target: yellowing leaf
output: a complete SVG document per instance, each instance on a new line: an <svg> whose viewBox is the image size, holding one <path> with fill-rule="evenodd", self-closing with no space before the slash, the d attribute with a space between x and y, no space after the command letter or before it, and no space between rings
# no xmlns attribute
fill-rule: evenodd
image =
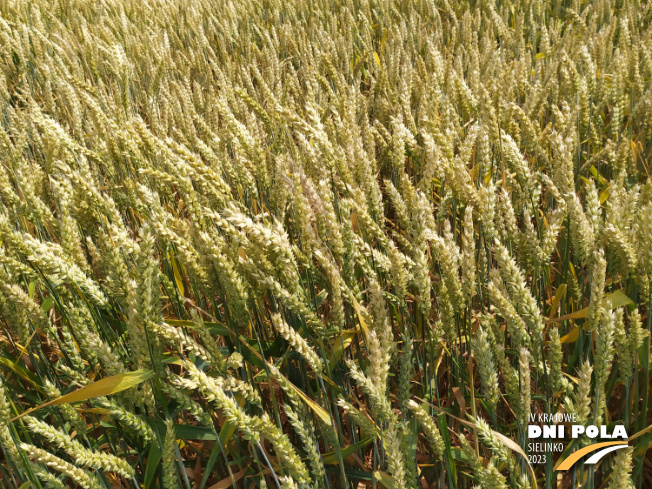
<svg viewBox="0 0 652 489"><path fill-rule="evenodd" d="M337 363L341 358L343 353L348 347L351 343L357 331L342 331L341 335L334 340L330 362L332 364Z"/></svg>
<svg viewBox="0 0 652 489"><path fill-rule="evenodd" d="M173 273L176 285L179 293L182 297L185 295L184 290L183 279L180 272L178 263L176 258L172 257L170 261L173 269Z"/></svg>
<svg viewBox="0 0 652 489"><path fill-rule="evenodd" d="M183 364L179 356L177 355L171 355L169 356L164 356L162 363L167 364L172 364L182 366Z"/></svg>
<svg viewBox="0 0 652 489"><path fill-rule="evenodd" d="M466 411L466 401L464 397L460 388L458 387L453 387L452 390L454 396L460 408L460 413L465 413Z"/></svg>
<svg viewBox="0 0 652 489"><path fill-rule="evenodd" d="M578 339L580 330L579 331L579 326L575 326L569 333L563 336L560 340L561 343L570 343L574 342Z"/></svg>
<svg viewBox="0 0 652 489"><path fill-rule="evenodd" d="M580 380L579 378L572 376L564 372L562 372L563 375L571 380L573 383L578 384L579 384Z"/></svg>
<svg viewBox="0 0 652 489"><path fill-rule="evenodd" d="M561 300L564 296L566 292L567 288L567 284L561 284L558 288L553 299L551 307L550 318L552 319L558 307Z"/></svg>
<svg viewBox="0 0 652 489"><path fill-rule="evenodd" d="M23 366L19 364L8 358L0 356L0 364L5 366L12 370L17 375L37 389L42 390L40 386L36 383L37 379L34 374L33 374Z"/></svg>
<svg viewBox="0 0 652 489"><path fill-rule="evenodd" d="M635 162L639 160L639 157L643 163L644 159L641 154L644 150L640 141L630 140L630 144L632 151L632 155L634 163Z"/></svg>
<svg viewBox="0 0 652 489"><path fill-rule="evenodd" d="M609 196L609 190L608 188L606 189L600 193L599 198L600 203L602 204L606 201Z"/></svg>
<svg viewBox="0 0 652 489"><path fill-rule="evenodd" d="M607 301L611 301L611 307L613 309L634 303L621 289L616 291L605 295L602 301L602 305L605 306ZM572 319L586 318L588 315L588 307L563 316L547 320L550 321L558 321Z"/></svg>
<svg viewBox="0 0 652 489"><path fill-rule="evenodd" d="M80 402L88 399L107 396L127 389L139 384L153 376L153 372L149 370L138 370L131 372L125 373L105 378L85 386L70 393L36 407L29 409L11 420L11 422L37 410L48 406Z"/></svg>
<svg viewBox="0 0 652 489"><path fill-rule="evenodd" d="M393 483L392 484L392 479L389 475L384 472L380 471L375 471L373 474L375 479L380 482L381 485L386 489L396 489Z"/></svg>
<svg viewBox="0 0 652 489"><path fill-rule="evenodd" d="M328 425L332 425L332 422L330 414L312 400L293 384L289 380L288 383L291 387L304 401L313 412L318 416Z"/></svg>
<svg viewBox="0 0 652 489"><path fill-rule="evenodd" d="M381 63L378 55L377 52L374 52L374 58L379 68L381 67Z"/></svg>
<svg viewBox="0 0 652 489"><path fill-rule="evenodd" d="M650 425L648 426L642 430L641 430L630 437L629 436L628 441L631 441L647 433L652 430L652 425Z"/></svg>
<svg viewBox="0 0 652 489"><path fill-rule="evenodd" d="M86 413L104 415L110 415L113 411L103 408L86 408L88 409L80 408L75 408L76 411Z"/></svg>
<svg viewBox="0 0 652 489"><path fill-rule="evenodd" d="M484 180L485 181L485 185L488 185L491 180L491 179L493 175L493 171L491 168L487 173Z"/></svg>
<svg viewBox="0 0 652 489"><path fill-rule="evenodd" d="M599 174L597 169L596 167L592 165L589 170L592 175L597 179L599 184L601 185L605 185L608 183L606 179L600 174Z"/></svg>
<svg viewBox="0 0 652 489"><path fill-rule="evenodd" d="M354 308L356 311L362 330L364 331L365 337L368 337L369 333L369 331L363 316L362 308L355 298L353 298L353 304Z"/></svg>

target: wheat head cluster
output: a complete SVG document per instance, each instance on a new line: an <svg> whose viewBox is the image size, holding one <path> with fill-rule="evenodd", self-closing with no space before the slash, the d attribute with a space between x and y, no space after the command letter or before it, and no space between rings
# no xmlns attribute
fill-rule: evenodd
<svg viewBox="0 0 652 489"><path fill-rule="evenodd" d="M289 488L415 489L640 488L652 485L650 374L652 279L652 29L652 3L638 0L4 0L0 2L0 486L4 488L165 489ZM526 429L533 416L563 414L579 425L626 426L629 447L612 453L595 465L579 463L566 473L557 469L558 460L596 441L585 437L563 441L563 451L533 453Z"/></svg>

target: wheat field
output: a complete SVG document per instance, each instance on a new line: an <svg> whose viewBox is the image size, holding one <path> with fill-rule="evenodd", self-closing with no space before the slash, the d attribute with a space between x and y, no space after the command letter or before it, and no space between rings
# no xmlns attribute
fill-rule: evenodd
<svg viewBox="0 0 652 489"><path fill-rule="evenodd" d="M652 139L652 3L637 0L1 0L0 9L0 488L168 489L289 488L414 489L652 488L650 352L652 289L652 181L649 176ZM626 428L628 446L591 465L580 462L567 471L558 470L559 461L599 440L583 435L537 452L528 436L528 424L553 415L586 427Z"/></svg>

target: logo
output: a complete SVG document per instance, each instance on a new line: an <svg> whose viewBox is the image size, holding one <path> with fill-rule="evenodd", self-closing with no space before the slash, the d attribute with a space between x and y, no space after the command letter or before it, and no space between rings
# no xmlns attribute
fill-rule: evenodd
<svg viewBox="0 0 652 489"><path fill-rule="evenodd" d="M561 440L566 440L567 430L566 424L570 425L569 433L571 441L584 437L593 440L597 438L601 440L610 439L615 441L600 441L577 450L565 458L557 462L555 470L564 471L571 469L579 460L588 455L593 454L583 462L590 465L598 463L604 456L614 451L627 447L628 436L624 425L615 425L611 430L605 425L598 426L594 425L585 426L577 423L575 415L563 414L550 415L546 414L530 414L530 423L527 428L529 459L530 463L545 463L547 454L551 452L556 453L563 452L567 444Z"/></svg>
<svg viewBox="0 0 652 489"><path fill-rule="evenodd" d="M583 448L574 452L557 466L556 470L565 471L570 469L581 458L597 450L599 450L584 462L586 464L595 464L601 460L606 455L611 452L627 447L628 445L618 441L614 442L605 442L593 444Z"/></svg>

